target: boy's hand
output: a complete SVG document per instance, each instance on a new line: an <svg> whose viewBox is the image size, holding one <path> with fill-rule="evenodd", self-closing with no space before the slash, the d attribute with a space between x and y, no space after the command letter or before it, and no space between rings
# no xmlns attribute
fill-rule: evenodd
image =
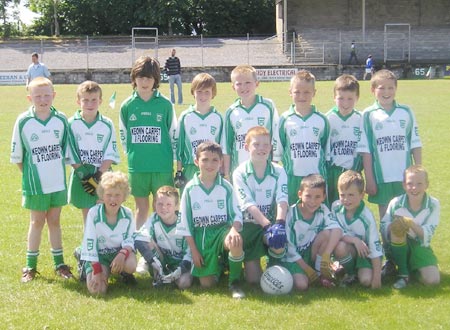
<svg viewBox="0 0 450 330"><path fill-rule="evenodd" d="M321 256L320 269L321 275L326 278L329 279L333 279L334 277L334 273L331 267L331 262L330 255L326 254L325 254Z"/></svg>
<svg viewBox="0 0 450 330"><path fill-rule="evenodd" d="M181 170L179 171L177 171L174 178L174 186L179 189L183 189L187 182L187 181L186 177L183 174Z"/></svg>
<svg viewBox="0 0 450 330"><path fill-rule="evenodd" d="M306 269L303 270L305 271L307 278L308 276L309 283L310 285L314 283L319 277L317 273L313 268L308 266Z"/></svg>
<svg viewBox="0 0 450 330"><path fill-rule="evenodd" d="M203 267L204 263L203 257L201 255L198 250L195 250L191 249L192 259L195 266L195 267L199 268Z"/></svg>
<svg viewBox="0 0 450 330"><path fill-rule="evenodd" d="M366 244L365 242L360 239L355 237L356 240L355 240L354 244L353 244L357 252L360 257L365 258L369 255L369 249Z"/></svg>
<svg viewBox="0 0 450 330"><path fill-rule="evenodd" d="M85 192L91 194L89 195L95 196L97 187L102 175L102 172L98 171L93 174L87 176L82 179L81 180L82 185Z"/></svg>
<svg viewBox="0 0 450 330"><path fill-rule="evenodd" d="M286 231L284 221L280 221L267 228L264 234L264 235L269 246L270 247L275 249L279 249L284 247L287 241Z"/></svg>
<svg viewBox="0 0 450 330"><path fill-rule="evenodd" d="M126 258L124 254L122 253L118 253L111 263L110 268L111 266L111 272L114 274L119 274L123 271L125 263Z"/></svg>
<svg viewBox="0 0 450 330"><path fill-rule="evenodd" d="M403 217L399 216L394 216L393 222L392 222L390 226L390 230L393 235L397 237L403 237L408 232L409 228L409 226L404 222Z"/></svg>

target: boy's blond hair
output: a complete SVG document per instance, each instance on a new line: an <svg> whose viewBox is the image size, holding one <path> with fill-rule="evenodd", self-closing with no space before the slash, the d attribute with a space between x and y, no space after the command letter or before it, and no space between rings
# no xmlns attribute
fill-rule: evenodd
<svg viewBox="0 0 450 330"><path fill-rule="evenodd" d="M203 152L208 151L212 153L218 154L221 160L223 157L223 152L221 147L218 143L210 141L204 141L206 142L202 142L197 148L196 153L196 157L197 161L200 157L200 154Z"/></svg>
<svg viewBox="0 0 450 330"><path fill-rule="evenodd" d="M312 84L314 88L315 84L315 77L310 71L302 69L303 70L300 70L291 78L290 83L290 88L291 88L297 83L301 81L304 81Z"/></svg>
<svg viewBox="0 0 450 330"><path fill-rule="evenodd" d="M261 126L257 126L250 128L247 132L245 139L245 142L248 146L251 142L251 139L257 136L268 136L270 139L270 133L265 127Z"/></svg>
<svg viewBox="0 0 450 330"><path fill-rule="evenodd" d="M102 200L105 189L116 188L123 192L125 198L127 198L130 192L130 188L127 175L122 172L118 171L110 171L103 173L100 181L97 187L97 194Z"/></svg>
<svg viewBox="0 0 450 330"><path fill-rule="evenodd" d="M403 180L405 183L406 177L409 174L416 174L423 173L427 184L429 183L428 178L428 174L425 168L421 165L415 164L416 165L412 165L405 170L404 173Z"/></svg>
<svg viewBox="0 0 450 330"><path fill-rule="evenodd" d="M378 71L372 76L372 77L370 81L371 87L373 89L374 89L380 84L382 80L393 80L395 84L396 87L397 85L397 78L393 72L389 70L383 69Z"/></svg>
<svg viewBox="0 0 450 330"><path fill-rule="evenodd" d="M135 62L131 70L130 75L131 81L133 88L136 88L136 78L141 77L153 78L154 82L153 89L159 88L160 80L160 65L157 59L151 57L146 55L145 55L138 58Z"/></svg>
<svg viewBox="0 0 450 330"><path fill-rule="evenodd" d="M31 92L33 88L38 87L48 86L52 88L52 90L54 90L52 82L47 78L43 77L36 77L30 82L28 86L28 90Z"/></svg>
<svg viewBox="0 0 450 330"><path fill-rule="evenodd" d="M319 174L311 174L304 177L301 182L299 190L302 191L307 188L311 189L313 188L317 188L322 189L324 194L326 193L326 182L324 178Z"/></svg>
<svg viewBox="0 0 450 330"><path fill-rule="evenodd" d="M198 73L194 78L191 84L191 94L194 95L194 91L204 89L211 88L212 90L212 98L216 97L217 92L217 88L215 79L209 74L207 73Z"/></svg>
<svg viewBox="0 0 450 330"><path fill-rule="evenodd" d="M231 81L234 82L235 82L235 77L239 74L251 74L254 80L257 81L257 74L256 70L253 66L247 65L238 65L232 70L231 75Z"/></svg>
<svg viewBox="0 0 450 330"><path fill-rule="evenodd" d="M349 189L351 185L355 185L359 193L363 193L365 190L365 183L363 178L361 174L355 171L351 170L347 170L340 175L337 183L339 192L340 191Z"/></svg>
<svg viewBox="0 0 450 330"><path fill-rule="evenodd" d="M87 80L80 84L77 89L77 98L80 99L82 94L85 93L93 94L94 93L98 93L101 100L102 96L102 90L99 84L98 83L93 81Z"/></svg>
<svg viewBox="0 0 450 330"><path fill-rule="evenodd" d="M359 83L356 77L352 75L348 74L343 74L336 79L334 86L334 97L338 91L346 91L355 92L358 98L360 93L359 89L360 89Z"/></svg>
<svg viewBox="0 0 450 330"><path fill-rule="evenodd" d="M171 186L165 185L166 186L162 186L157 190L156 195L156 200L161 194L162 196L173 197L175 200L177 206L179 202L179 193L177 188Z"/></svg>

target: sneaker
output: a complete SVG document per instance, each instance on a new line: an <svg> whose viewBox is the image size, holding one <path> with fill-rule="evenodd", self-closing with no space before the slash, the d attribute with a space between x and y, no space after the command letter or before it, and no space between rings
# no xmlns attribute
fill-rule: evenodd
<svg viewBox="0 0 450 330"><path fill-rule="evenodd" d="M57 275L65 279L69 279L73 277L73 275L69 266L64 264L63 264L59 266L55 271Z"/></svg>
<svg viewBox="0 0 450 330"><path fill-rule="evenodd" d="M342 280L341 281L339 286L343 288L350 286L356 283L357 281L357 276L353 274L345 274Z"/></svg>
<svg viewBox="0 0 450 330"><path fill-rule="evenodd" d="M79 281L84 282L86 281L86 274L85 267L84 267L86 262L85 260L81 260L81 248L79 247L77 247L74 252L73 255L77 261L77 271L79 275Z"/></svg>
<svg viewBox="0 0 450 330"><path fill-rule="evenodd" d="M407 277L402 276L404 277L399 277L395 283L393 284L393 288L399 290L404 288L408 285L409 279L409 277L405 276Z"/></svg>
<svg viewBox="0 0 450 330"><path fill-rule="evenodd" d="M386 260L386 261L382 267L381 274L382 278L395 275L397 271L394 262L390 260Z"/></svg>
<svg viewBox="0 0 450 330"><path fill-rule="evenodd" d="M33 269L25 267L25 268L22 269L22 273L21 282L23 283L27 283L33 280L38 272L37 273L36 269Z"/></svg>
<svg viewBox="0 0 450 330"><path fill-rule="evenodd" d="M240 287L239 281L233 281L230 286L229 288L231 292L232 296L232 298L236 299L240 299L245 298L245 294Z"/></svg>
<svg viewBox="0 0 450 330"><path fill-rule="evenodd" d="M149 266L145 259L142 257L141 257L138 262L136 269L136 271L139 275L144 276L149 273Z"/></svg>
<svg viewBox="0 0 450 330"><path fill-rule="evenodd" d="M123 272L120 273L123 283L130 285L136 285L137 283L137 281L134 275L129 273Z"/></svg>

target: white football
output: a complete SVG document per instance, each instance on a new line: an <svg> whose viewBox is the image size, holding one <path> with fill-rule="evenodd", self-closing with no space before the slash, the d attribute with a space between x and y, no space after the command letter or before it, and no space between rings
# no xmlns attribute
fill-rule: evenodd
<svg viewBox="0 0 450 330"><path fill-rule="evenodd" d="M268 267L261 277L260 284L263 291L268 294L277 295L288 294L292 290L293 284L293 278L289 271L285 268L278 265Z"/></svg>

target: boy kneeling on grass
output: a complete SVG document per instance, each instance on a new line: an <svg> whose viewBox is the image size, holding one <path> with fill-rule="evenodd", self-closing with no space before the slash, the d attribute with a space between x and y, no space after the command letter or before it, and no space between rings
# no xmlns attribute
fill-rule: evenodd
<svg viewBox="0 0 450 330"><path fill-rule="evenodd" d="M129 194L129 186L127 177L124 173L118 172L105 172L102 176L101 180L97 188L97 193L99 197L103 202L92 207L88 212L82 247L81 259L86 261L85 265L87 277L87 288L91 294L105 294L108 287L108 279L111 274L120 274L126 282L135 281L132 274L135 272L137 262L134 247L133 233L135 232L135 225L132 213L130 209L122 205Z"/></svg>
<svg viewBox="0 0 450 330"><path fill-rule="evenodd" d="M438 200L426 193L429 184L427 171L420 165L412 165L404 171L403 187L407 194L393 198L389 204L385 215L381 221L380 229L384 243L389 249L398 272L398 277L393 286L396 289L403 289L409 282L411 272L416 272L420 281L426 285L436 285L440 283L440 276L437 259L430 246L431 240L439 223L440 211L440 204Z"/></svg>

